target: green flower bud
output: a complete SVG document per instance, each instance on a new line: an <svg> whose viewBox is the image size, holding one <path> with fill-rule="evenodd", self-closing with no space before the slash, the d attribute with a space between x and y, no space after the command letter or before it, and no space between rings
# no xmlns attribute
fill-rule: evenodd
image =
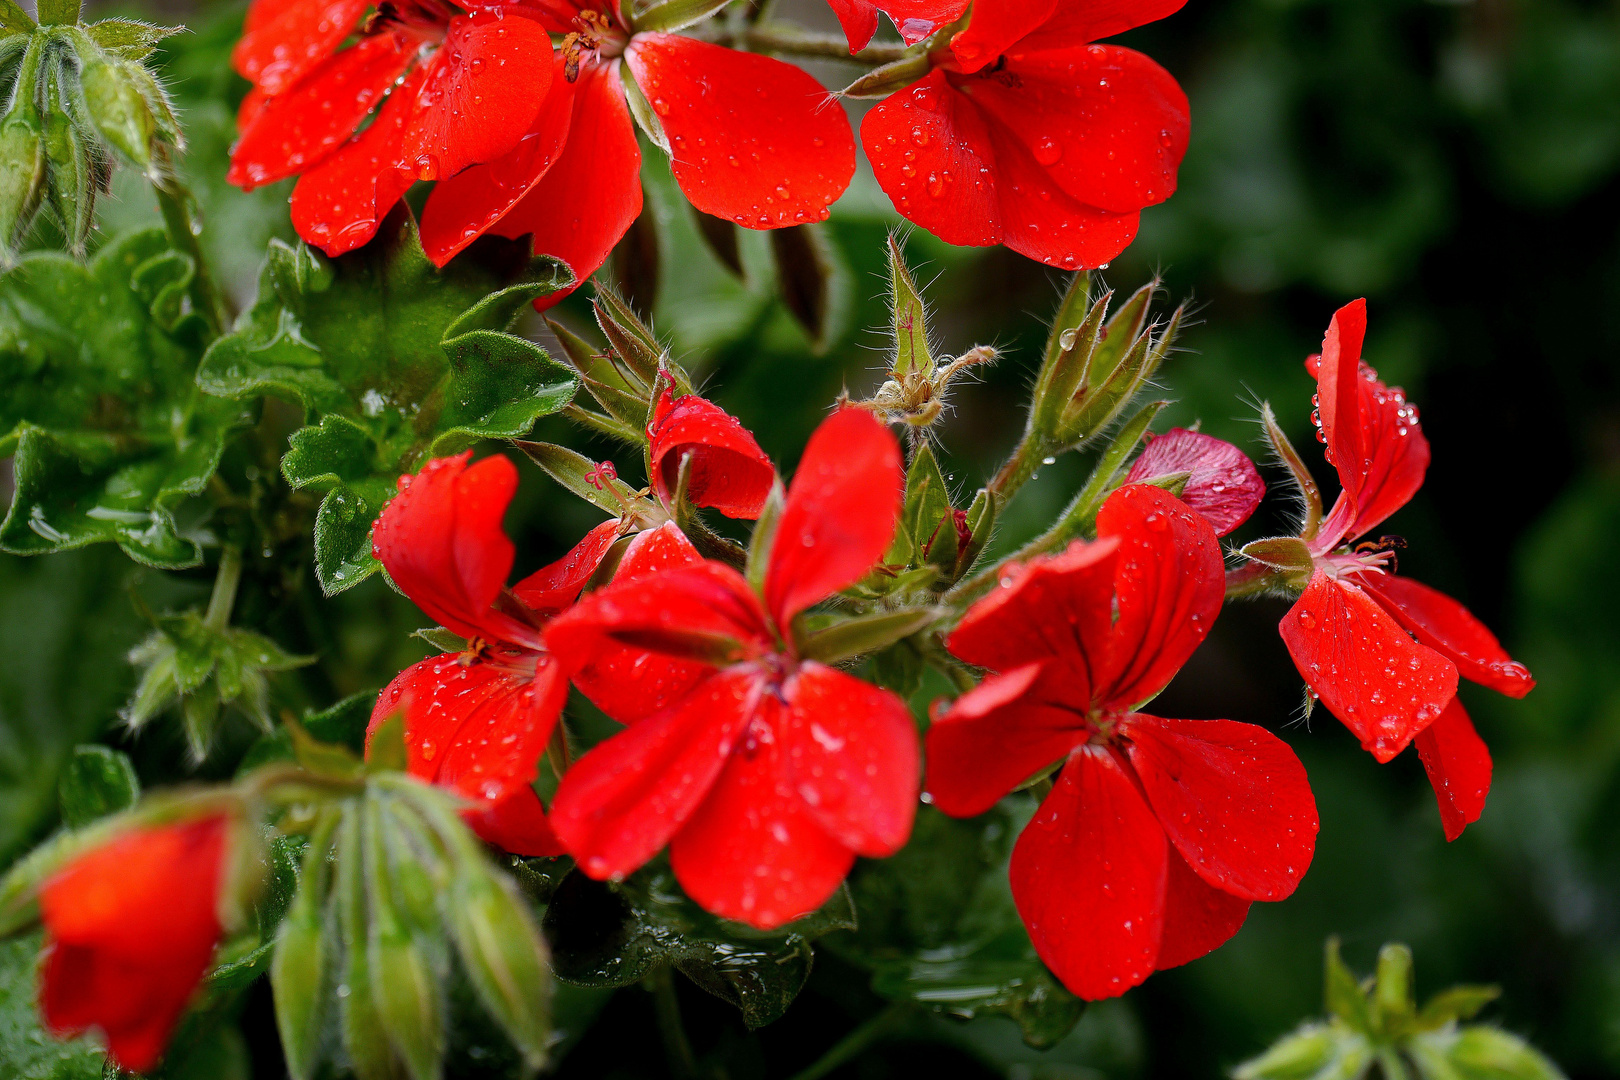
<svg viewBox="0 0 1620 1080"><path fill-rule="evenodd" d="M142 90L141 80L132 75L132 69L145 73L139 65L127 60L97 58L85 63L80 75L85 104L91 121L104 139L122 155L143 170L150 171L153 166L152 143L158 131L158 124Z"/></svg>
<svg viewBox="0 0 1620 1080"><path fill-rule="evenodd" d="M8 259L26 236L43 200L48 170L44 136L37 113L30 102L21 102L0 123L0 255Z"/></svg>

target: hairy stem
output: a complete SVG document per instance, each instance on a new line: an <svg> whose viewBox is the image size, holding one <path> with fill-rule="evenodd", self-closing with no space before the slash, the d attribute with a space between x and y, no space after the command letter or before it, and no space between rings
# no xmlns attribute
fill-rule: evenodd
<svg viewBox="0 0 1620 1080"><path fill-rule="evenodd" d="M870 45L854 54L850 53L846 39L840 36L812 34L788 25L772 21L749 26L740 34L741 40L750 50L788 55L839 59L875 67L901 59L908 53L908 47L898 43Z"/></svg>
<svg viewBox="0 0 1620 1080"><path fill-rule="evenodd" d="M243 556L241 546L227 543L222 549L221 557L208 607L204 619L205 625L216 631L222 631L229 626L243 567Z"/></svg>

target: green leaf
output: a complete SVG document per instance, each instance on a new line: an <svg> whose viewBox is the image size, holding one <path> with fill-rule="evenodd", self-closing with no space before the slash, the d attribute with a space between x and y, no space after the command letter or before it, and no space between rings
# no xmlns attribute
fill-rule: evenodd
<svg viewBox="0 0 1620 1080"><path fill-rule="evenodd" d="M93 1041L84 1038L63 1042L56 1041L42 1029L38 1019L36 976L38 957L42 944L41 934L35 934L0 944L0 1060L5 1066L5 1075L12 1080L102 1080L104 1055Z"/></svg>
<svg viewBox="0 0 1620 1080"><path fill-rule="evenodd" d="M1263 1054L1240 1065L1233 1072L1234 1080L1357 1080L1366 1075L1374 1056L1373 1048L1365 1037L1340 1023L1308 1024L1281 1039Z"/></svg>
<svg viewBox="0 0 1620 1080"><path fill-rule="evenodd" d="M439 270L426 259L410 213L400 207L384 221L378 239L360 251L330 261L307 247L273 243L260 277L260 298L229 335L211 345L197 374L207 393L240 400L273 394L304 405L309 425L293 435L281 468L292 487L325 492L315 525L316 574L328 594L350 588L379 569L369 543L371 526L401 474L413 472L429 458L460 452L482 438L514 438L526 434L539 417L561 410L573 397L579 378L538 346L509 332L530 302L573 284L567 266L548 258L502 261L513 249L489 244Z"/></svg>
<svg viewBox="0 0 1620 1080"><path fill-rule="evenodd" d="M140 784L132 763L125 753L106 747L92 744L76 747L64 770L59 786L59 798L63 823L70 828L79 828L95 820L132 807L139 797Z"/></svg>
<svg viewBox="0 0 1620 1080"><path fill-rule="evenodd" d="M366 733L377 694L364 691L344 699L326 710L307 712L299 723L308 737L318 743L347 750L357 763L364 752ZM297 757L290 726L278 726L272 733L263 736L249 748L238 767L237 775L241 776L260 766L273 762L294 762Z"/></svg>
<svg viewBox="0 0 1620 1080"><path fill-rule="evenodd" d="M87 266L52 252L29 255L0 277L0 382L8 389L0 403L0 455L15 452L16 490L0 531L0 549L21 554L56 552L99 542L115 542L138 561L173 569L198 565L202 556L195 538L181 533L174 512L184 498L200 494L219 463L228 433L246 420L242 406L201 395L192 383L201 349L195 316L169 320L159 314L178 281L189 279L190 262L170 250L162 231L132 233L110 243Z"/></svg>
<svg viewBox="0 0 1620 1080"><path fill-rule="evenodd" d="M14 34L31 32L35 25L34 21L21 6L13 0L0 0L0 28L8 36Z"/></svg>
<svg viewBox="0 0 1620 1080"><path fill-rule="evenodd" d="M1085 1004L1068 992L1038 959L1011 898L1006 869L1013 841L1035 807L1032 799L1015 796L981 817L959 821L926 807L919 813L909 844L891 859L860 864L849 882L862 922L854 935L838 935L827 944L842 956L873 971L872 989L892 1001L914 1001L938 1013L964 1018L1000 1014L1015 1020L1029 1046L1048 1047L1062 1039L1080 1019Z"/></svg>
<svg viewBox="0 0 1620 1080"><path fill-rule="evenodd" d="M83 0L38 0L37 7L40 22L45 25L78 23Z"/></svg>
<svg viewBox="0 0 1620 1080"><path fill-rule="evenodd" d="M706 19L725 6L731 0L653 0L636 4L633 9L633 24L637 32L657 31L672 32Z"/></svg>
<svg viewBox="0 0 1620 1080"><path fill-rule="evenodd" d="M618 883L597 882L576 871L563 880L543 918L557 979L582 987L622 986L641 980L661 964L671 964L701 987L738 1007L750 1029L776 1021L786 1010L808 979L813 957L812 941L832 931L855 927L855 914L848 892L841 888L818 912L773 931L761 931L708 914L683 894L665 860L659 859Z"/></svg>

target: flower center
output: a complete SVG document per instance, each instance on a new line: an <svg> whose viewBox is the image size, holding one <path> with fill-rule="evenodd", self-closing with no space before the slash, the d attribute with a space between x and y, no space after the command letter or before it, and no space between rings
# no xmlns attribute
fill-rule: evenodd
<svg viewBox="0 0 1620 1080"><path fill-rule="evenodd" d="M1406 546L1404 539L1397 536L1385 536L1376 541L1363 542L1352 549L1346 548L1332 554L1316 558L1315 565L1335 580L1351 579L1364 574L1394 573L1396 569L1396 552Z"/></svg>
<svg viewBox="0 0 1620 1080"><path fill-rule="evenodd" d="M564 74L569 83L577 81L582 63L589 61L597 62L616 58L622 55L629 41L628 35L614 25L607 15L592 9L581 12L572 22L576 29L564 38L560 47L564 62Z"/></svg>

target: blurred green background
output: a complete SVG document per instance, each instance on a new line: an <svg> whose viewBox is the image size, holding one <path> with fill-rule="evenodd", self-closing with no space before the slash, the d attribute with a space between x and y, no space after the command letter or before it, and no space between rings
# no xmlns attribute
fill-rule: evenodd
<svg viewBox="0 0 1620 1080"><path fill-rule="evenodd" d="M929 1022L875 1048L838 1076L1197 1077L1218 1075L1320 1008L1321 941L1337 932L1352 966L1366 972L1384 940L1413 945L1421 995L1458 981L1501 983L1500 1022L1540 1045L1574 1077L1620 1076L1620 561L1620 34L1620 2L1603 0L1194 0L1179 15L1127 37L1178 75L1193 102L1193 139L1175 198L1145 214L1140 239L1103 276L1125 292L1161 273L1169 301L1192 298L1198 318L1160 378L1174 423L1202 423L1259 456L1255 401L1268 399L1326 482L1308 420L1312 385L1301 364L1342 302L1369 297L1368 360L1418 404L1435 454L1425 491L1385 527L1407 538L1401 570L1465 600L1541 681L1520 703L1466 686L1461 693L1497 761L1485 816L1449 846L1414 752L1381 767L1325 712L1300 724L1301 685L1275 632L1280 603L1234 605L1161 704L1168 715L1235 718L1280 730L1307 764L1323 818L1316 862L1291 901L1257 907L1231 945L1089 1013L1071 1038L1045 1056L1022 1048L1009 1021ZM657 154L645 171L660 243L656 326L785 467L840 388L869 393L883 369L882 238L898 221L865 171L824 230L835 275L827 343L815 350L778 299L766 238L743 236L747 281L733 279L702 243ZM113 549L0 564L0 860L54 825L56 767L75 742L102 738L131 750L146 776L181 779L178 736L161 723L131 745L112 726L133 675L123 655L144 633L128 590L162 608L206 596L207 577L137 571ZM1002 250L953 250L916 231L907 246L935 308L933 330L946 352L991 342L1007 352L939 429L947 472L968 496L1011 446L1060 275ZM268 237L287 234L285 185L244 197L222 183L233 108L243 88L228 71L231 5L145 7L197 29L174 42L166 63L194 143L186 165L208 216L208 241L239 299L248 297ZM293 692L317 706L380 685L424 648L407 637L424 619L378 578L332 602L307 581L262 574L243 591L243 614L322 662ZM789 1075L878 1006L857 973L827 956L788 1018L749 1040L730 1009L687 984L682 997L699 1051L727 1061L732 1077ZM562 1063L563 1076L660 1075L648 994L628 988ZM528 466L512 523L522 570L557 556L596 517ZM1076 488L1088 463L1072 454L1041 473L1008 512L998 549L1036 533ZM261 999L243 1021L259 1077L280 1076ZM113 231L152 214L143 188L121 183L102 220ZM1265 535L1286 509L1275 499L1237 538ZM818 71L831 86L853 74L834 63ZM559 421L545 435L589 445ZM584 326L584 303L574 300L562 316Z"/></svg>

